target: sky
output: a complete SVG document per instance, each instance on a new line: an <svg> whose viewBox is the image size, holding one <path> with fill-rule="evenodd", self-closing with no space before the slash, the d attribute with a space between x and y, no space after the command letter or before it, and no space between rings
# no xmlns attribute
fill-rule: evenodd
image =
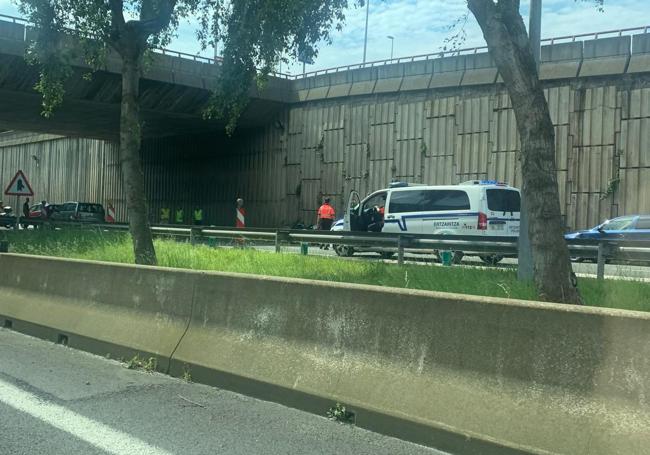
<svg viewBox="0 0 650 455"><path fill-rule="evenodd" d="M370 0L367 54L367 61L389 59L391 50L391 43L387 36L394 36L394 57L401 57L439 52L443 48L445 38L452 35L448 27L462 17L467 11L465 0ZM605 0L605 12L600 12L587 0L543 0L542 38L553 37L650 25L650 0ZM322 46L314 64L306 66L308 71L358 63L362 62L365 21L365 8L350 8L346 14L346 22L342 31L332 33L333 44ZM176 38L169 48L174 50L195 54L212 55L212 49L201 52L195 36L193 24L186 22L181 25ZM462 47L481 46L485 44L479 27L471 15L465 25L466 41ZM17 9L12 0L0 0L0 14L18 15ZM302 72L302 64L296 63L288 67L284 65L282 71L294 74ZM521 12L527 22L529 0L522 0Z"/></svg>

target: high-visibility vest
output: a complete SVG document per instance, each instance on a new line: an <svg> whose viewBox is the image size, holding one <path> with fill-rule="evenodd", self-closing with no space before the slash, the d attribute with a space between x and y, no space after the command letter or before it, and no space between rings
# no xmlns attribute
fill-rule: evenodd
<svg viewBox="0 0 650 455"><path fill-rule="evenodd" d="M170 219L170 209L168 208L161 208L160 213L160 217L161 221L168 222Z"/></svg>
<svg viewBox="0 0 650 455"><path fill-rule="evenodd" d="M175 222L178 224L182 224L184 220L184 213L182 209L178 209L175 213Z"/></svg>
<svg viewBox="0 0 650 455"><path fill-rule="evenodd" d="M334 220L335 218L335 212L334 208L330 205L326 203L321 206L318 211L318 217L322 219L327 219Z"/></svg>
<svg viewBox="0 0 650 455"><path fill-rule="evenodd" d="M194 220L197 221L202 221L203 219L203 213L202 209L198 209L194 210Z"/></svg>
<svg viewBox="0 0 650 455"><path fill-rule="evenodd" d="M236 208L236 228L241 228L241 229L245 228L245 219L246 211L243 207L239 208L240 207Z"/></svg>

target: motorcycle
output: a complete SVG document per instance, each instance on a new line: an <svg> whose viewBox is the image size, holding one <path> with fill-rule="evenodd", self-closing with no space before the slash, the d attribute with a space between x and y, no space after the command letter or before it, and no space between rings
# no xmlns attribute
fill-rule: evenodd
<svg viewBox="0 0 650 455"><path fill-rule="evenodd" d="M0 225L8 229L14 228L16 224L16 216L13 212L12 206L6 206L2 208L2 212L0 212Z"/></svg>

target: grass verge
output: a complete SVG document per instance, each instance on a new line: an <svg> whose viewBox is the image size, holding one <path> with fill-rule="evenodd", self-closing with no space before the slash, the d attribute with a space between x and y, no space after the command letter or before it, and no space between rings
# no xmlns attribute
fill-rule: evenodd
<svg viewBox="0 0 650 455"><path fill-rule="evenodd" d="M160 266L214 271L235 272L396 287L532 300L537 297L532 284L518 282L515 271L498 269L482 269L466 267L440 267L428 265L405 265L401 267L377 261L348 261L330 257L301 256L293 254L278 254L248 249L244 250L195 246L170 240L157 239L155 243ZM126 234L88 231L10 231L5 234L10 243L10 252L125 263L133 263L134 259L130 237ZM600 282L595 279L581 278L578 285L587 305L643 311L650 311L650 284L638 281L606 280Z"/></svg>

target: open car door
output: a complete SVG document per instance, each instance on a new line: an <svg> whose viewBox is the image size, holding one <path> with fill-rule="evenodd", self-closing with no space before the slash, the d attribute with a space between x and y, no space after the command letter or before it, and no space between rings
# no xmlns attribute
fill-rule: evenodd
<svg viewBox="0 0 650 455"><path fill-rule="evenodd" d="M350 193L344 216L344 230L349 231L359 231L360 209L360 194L356 191L352 190Z"/></svg>

